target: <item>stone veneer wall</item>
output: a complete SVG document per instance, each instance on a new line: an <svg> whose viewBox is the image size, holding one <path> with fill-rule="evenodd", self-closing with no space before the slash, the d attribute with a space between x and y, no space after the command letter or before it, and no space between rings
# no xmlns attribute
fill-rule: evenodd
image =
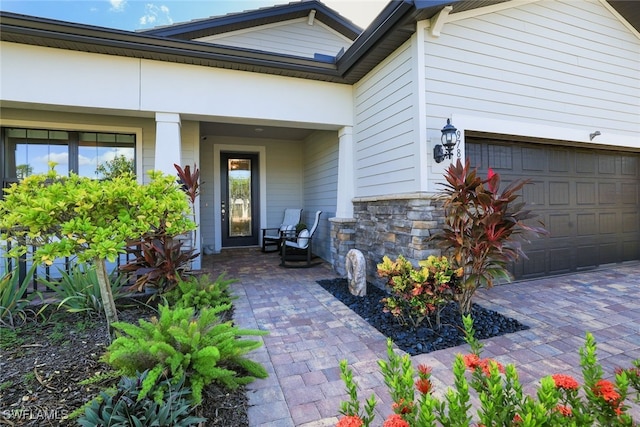
<svg viewBox="0 0 640 427"><path fill-rule="evenodd" d="M377 275L377 266L385 255L393 259L400 255L415 263L432 255L439 255L440 251L435 246L434 242L429 241L430 236L442 227L444 214L440 203L435 200L433 195L424 193L406 194L381 197L354 198L354 219L333 218L331 222L332 260L335 272L346 277L345 258L347 251L354 248L362 252L367 262L367 281L382 287L384 283Z"/></svg>

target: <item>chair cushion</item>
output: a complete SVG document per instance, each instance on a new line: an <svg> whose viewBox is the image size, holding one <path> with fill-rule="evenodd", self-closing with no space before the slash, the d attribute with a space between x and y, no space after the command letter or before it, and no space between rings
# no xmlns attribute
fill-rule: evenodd
<svg viewBox="0 0 640 427"><path fill-rule="evenodd" d="M310 234L308 230L306 229L302 229L298 235L297 243L299 248L303 249L307 247L309 239Z"/></svg>

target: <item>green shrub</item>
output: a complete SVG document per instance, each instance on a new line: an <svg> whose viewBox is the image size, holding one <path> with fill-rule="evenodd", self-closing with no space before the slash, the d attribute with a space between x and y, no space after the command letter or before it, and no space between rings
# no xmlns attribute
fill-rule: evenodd
<svg viewBox="0 0 640 427"><path fill-rule="evenodd" d="M393 413L384 421L384 426L406 427L465 426L555 426L590 427L634 426L634 421L627 412L628 406L624 404L630 387L639 393L640 360L635 360L633 368L617 370L614 382L603 378L603 371L596 358L596 344L592 334L587 333L584 347L580 349L580 361L584 383L581 387L578 381L566 374L557 374L542 378L536 396L524 395L515 366L511 365L504 367L495 360L481 357L482 344L474 338L473 324L470 316L463 316L466 338L471 350L469 354L457 356L453 365L454 385L439 396L435 394L431 377L431 368L425 365L419 365L416 375L409 356L396 354L393 349L393 343L388 339L388 361L378 361L393 402L392 407ZM369 427L374 422L375 397L368 399L365 412L361 410L351 370L347 366L347 361L342 361L340 366L349 397L348 401L341 403L341 412L344 416L337 422L337 427L357 426ZM477 397L478 407L474 409L471 403L472 389Z"/></svg>
<svg viewBox="0 0 640 427"><path fill-rule="evenodd" d="M173 377L186 376L186 380L192 391L196 403L201 403L203 387L213 382L217 382L232 389L252 381L256 378L266 378L267 374L263 366L244 357L245 354L261 345L259 341L238 339L242 336L255 336L266 335L265 331L242 329L233 326L231 322L221 322L217 314L229 308L225 306L202 308L197 316L193 307L171 309L167 306L159 305L159 318L152 317L151 321L139 320L139 326L123 322L114 322L113 327L120 332L119 336L108 348L103 360L116 369L120 369L129 375L146 370L150 371L144 382L141 396L145 397L161 373Z"/></svg>
<svg viewBox="0 0 640 427"><path fill-rule="evenodd" d="M0 325L5 326L14 327L26 321L28 317L29 306L32 298L28 296L25 297L27 287L30 282L37 267L35 264L28 270L21 284L19 278L19 270L15 269L9 272L7 263L6 262L4 271L8 271L0 280Z"/></svg>
<svg viewBox="0 0 640 427"><path fill-rule="evenodd" d="M426 318L431 325L430 316L435 316L436 329L440 327L440 313L445 306L453 300L459 288L457 275L450 266L446 257L439 257L431 256L426 260L419 261L419 268L414 268L410 261L400 255L395 262L385 256L382 263L376 265L379 277L387 278L387 286L391 293L389 297L383 299L384 309L398 319L402 325L410 324L415 328Z"/></svg>
<svg viewBox="0 0 640 427"><path fill-rule="evenodd" d="M217 279L212 283L209 275L193 276L189 277L184 280L179 280L175 288L164 295L169 306L174 307L193 307L197 312L203 308L229 304L236 298L230 295L229 290L230 285L238 280L234 279L225 280L224 273L217 277Z"/></svg>
<svg viewBox="0 0 640 427"><path fill-rule="evenodd" d="M58 269L60 275L60 279L49 280L39 279L39 282L43 284L50 290L54 292L56 297L59 301L58 308L64 307L69 312L92 312L101 313L104 309L97 275L95 266L90 264L74 264L68 272L62 269ZM125 281L123 275L111 276L110 281L114 301L124 295L124 291Z"/></svg>
<svg viewBox="0 0 640 427"><path fill-rule="evenodd" d="M93 400L84 413L78 420L79 425L87 427L106 426L191 426L207 420L190 415L193 404L190 398L190 390L184 386L184 377L180 377L178 381L163 380L155 382L149 391L150 396L157 394L157 398L153 399L149 396L141 397L142 385L148 377L148 371L131 377L122 377L115 390L101 392L99 397Z"/></svg>

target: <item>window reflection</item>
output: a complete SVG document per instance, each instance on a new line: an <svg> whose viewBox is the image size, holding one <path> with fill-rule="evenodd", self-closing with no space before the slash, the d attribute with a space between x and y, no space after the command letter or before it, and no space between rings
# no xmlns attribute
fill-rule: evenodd
<svg viewBox="0 0 640 427"><path fill-rule="evenodd" d="M252 235L251 200L251 159L228 159L228 184L229 192L228 196L230 212L229 221L229 237L243 237Z"/></svg>
<svg viewBox="0 0 640 427"><path fill-rule="evenodd" d="M135 135L125 134L68 131L33 129L5 128L3 145L4 161L2 175L7 182L24 179L28 175L46 173L49 169L49 162L56 162L56 171L62 175L67 175L70 171L86 177L101 179L106 179L125 172L135 172Z"/></svg>

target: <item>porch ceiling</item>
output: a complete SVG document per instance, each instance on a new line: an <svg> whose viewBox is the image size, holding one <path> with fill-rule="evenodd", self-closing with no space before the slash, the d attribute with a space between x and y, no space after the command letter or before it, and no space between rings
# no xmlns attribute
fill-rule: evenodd
<svg viewBox="0 0 640 427"><path fill-rule="evenodd" d="M201 122L200 127L200 137L205 138L219 136L234 137L252 139L258 138L263 139L288 140L300 141L305 139L315 131L314 129L304 128L298 128L279 126L250 125L242 124L207 122Z"/></svg>

